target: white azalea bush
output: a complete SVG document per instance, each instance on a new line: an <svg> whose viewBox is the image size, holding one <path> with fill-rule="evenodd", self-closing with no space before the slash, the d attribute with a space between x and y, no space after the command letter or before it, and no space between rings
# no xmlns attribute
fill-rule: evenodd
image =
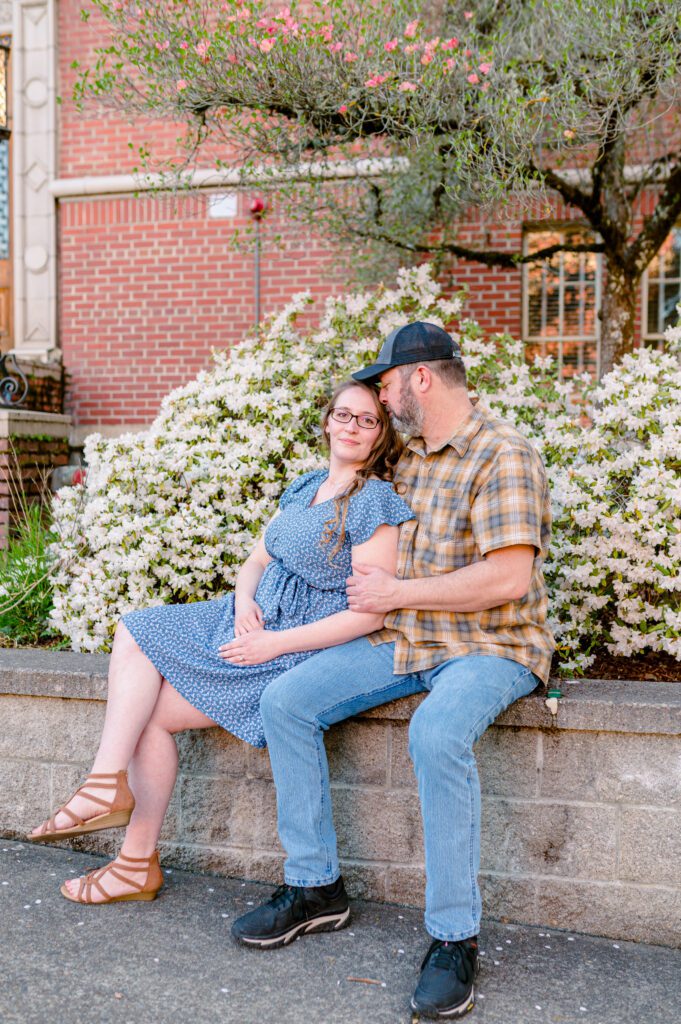
<svg viewBox="0 0 681 1024"><path fill-rule="evenodd" d="M486 339L473 321L458 321L462 296L444 300L428 266L399 272L396 289L345 295L328 300L318 329L302 334L295 321L312 300L301 295L267 325L260 339L249 337L232 353L216 352L212 368L167 396L150 430L108 441L94 434L85 446L89 470L84 486L60 490L56 503L53 628L67 637L75 650L107 651L119 616L138 606L205 599L226 592L286 485L300 473L320 465L317 422L332 385L374 357L388 331L409 319L424 319L446 327L460 339L472 387L484 405L519 428L537 446L547 465L554 502L554 537L546 570L551 596L550 612L567 673L586 669L598 644L619 655L645 650L666 651L681 660L678 601L681 557L677 531L681 501L681 373L677 353L681 331L669 332L667 353L643 350L629 357L594 390L587 380L560 384L550 359L525 363L523 345L504 335Z"/></svg>
<svg viewBox="0 0 681 1024"><path fill-rule="evenodd" d="M624 357L621 363L587 394L588 422L563 423L554 431L549 421L544 434L552 446L550 472L554 509L554 539L547 574L551 595L551 613L563 654L562 671L585 670L592 661L594 647L603 646L611 653L626 656L647 652L665 653L681 661L681 358L681 327L667 329L664 352L644 347Z"/></svg>
<svg viewBox="0 0 681 1024"><path fill-rule="evenodd" d="M232 353L216 352L212 368L167 396L150 430L109 440L95 434L88 438L84 454L89 467L84 487L62 488L55 502L55 553L53 628L67 637L76 651L107 651L119 616L132 609L161 603L193 601L220 595L232 586L239 566L275 508L278 495L299 474L321 464L317 423L332 385L375 356L387 332L407 319L425 319L445 325L460 313L461 299L443 300L428 267L399 272L396 289L347 295L327 301L320 328L305 335L296 330L296 320L312 301L307 295L299 296L266 326L260 339L249 337Z"/></svg>

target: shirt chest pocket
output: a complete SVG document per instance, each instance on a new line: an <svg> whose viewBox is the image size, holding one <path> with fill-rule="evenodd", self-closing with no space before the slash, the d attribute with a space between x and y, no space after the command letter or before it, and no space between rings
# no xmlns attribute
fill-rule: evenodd
<svg viewBox="0 0 681 1024"><path fill-rule="evenodd" d="M460 552L463 546L462 542L466 534L470 535L470 509L467 501L461 497L460 489L441 487L433 491L423 509L418 515L432 543L449 545L453 544Z"/></svg>

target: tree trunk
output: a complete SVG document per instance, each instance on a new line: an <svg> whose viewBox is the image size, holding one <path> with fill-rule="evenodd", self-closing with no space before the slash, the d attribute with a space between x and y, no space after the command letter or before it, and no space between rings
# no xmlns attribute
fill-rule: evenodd
<svg viewBox="0 0 681 1024"><path fill-rule="evenodd" d="M600 314L601 323L600 360L600 375L608 373L624 354L632 351L634 346L634 332L638 279L619 262L605 256L606 276Z"/></svg>

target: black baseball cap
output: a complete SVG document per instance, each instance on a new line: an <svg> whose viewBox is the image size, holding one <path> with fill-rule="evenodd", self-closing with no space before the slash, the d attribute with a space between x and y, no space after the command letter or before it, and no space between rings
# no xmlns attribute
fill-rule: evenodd
<svg viewBox="0 0 681 1024"><path fill-rule="evenodd" d="M394 367L414 363L457 358L461 358L460 345L442 328L432 323L416 321L402 326L393 330L387 337L377 357L377 362L352 374L354 380L366 382L372 382L378 379L382 373Z"/></svg>

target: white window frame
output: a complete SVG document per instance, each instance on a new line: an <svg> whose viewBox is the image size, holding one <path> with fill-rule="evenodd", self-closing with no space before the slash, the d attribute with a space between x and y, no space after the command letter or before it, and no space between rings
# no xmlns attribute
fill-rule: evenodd
<svg viewBox="0 0 681 1024"><path fill-rule="evenodd" d="M601 366L601 323L598 315L601 305L602 279L602 255L596 252L596 266L594 300L596 309L595 328L595 335L577 335L566 338L560 334L554 337L529 335L529 263L522 263L522 308L521 327L523 342L529 345L558 344L558 372L561 377L563 372L562 343L585 343L594 342L596 347L596 375L600 378ZM581 221L548 221L523 224L523 236L522 249L524 257L529 254L529 241L531 236L543 232L563 232L577 226L592 231L589 225ZM564 295L563 262L561 257L559 307L561 322L564 314ZM594 237L597 242L599 238L594 232Z"/></svg>
<svg viewBox="0 0 681 1024"><path fill-rule="evenodd" d="M649 270L650 263L642 275L641 285L640 332L641 344L645 346L654 345L660 348L664 340L664 333L654 332L648 332L648 317L649 283L650 281ZM681 224L677 224L672 228L672 232L676 231L681 234ZM680 269L679 292L679 302L681 302L681 269ZM658 283L664 282L665 277L655 279ZM659 305L658 307L658 327L659 325Z"/></svg>

